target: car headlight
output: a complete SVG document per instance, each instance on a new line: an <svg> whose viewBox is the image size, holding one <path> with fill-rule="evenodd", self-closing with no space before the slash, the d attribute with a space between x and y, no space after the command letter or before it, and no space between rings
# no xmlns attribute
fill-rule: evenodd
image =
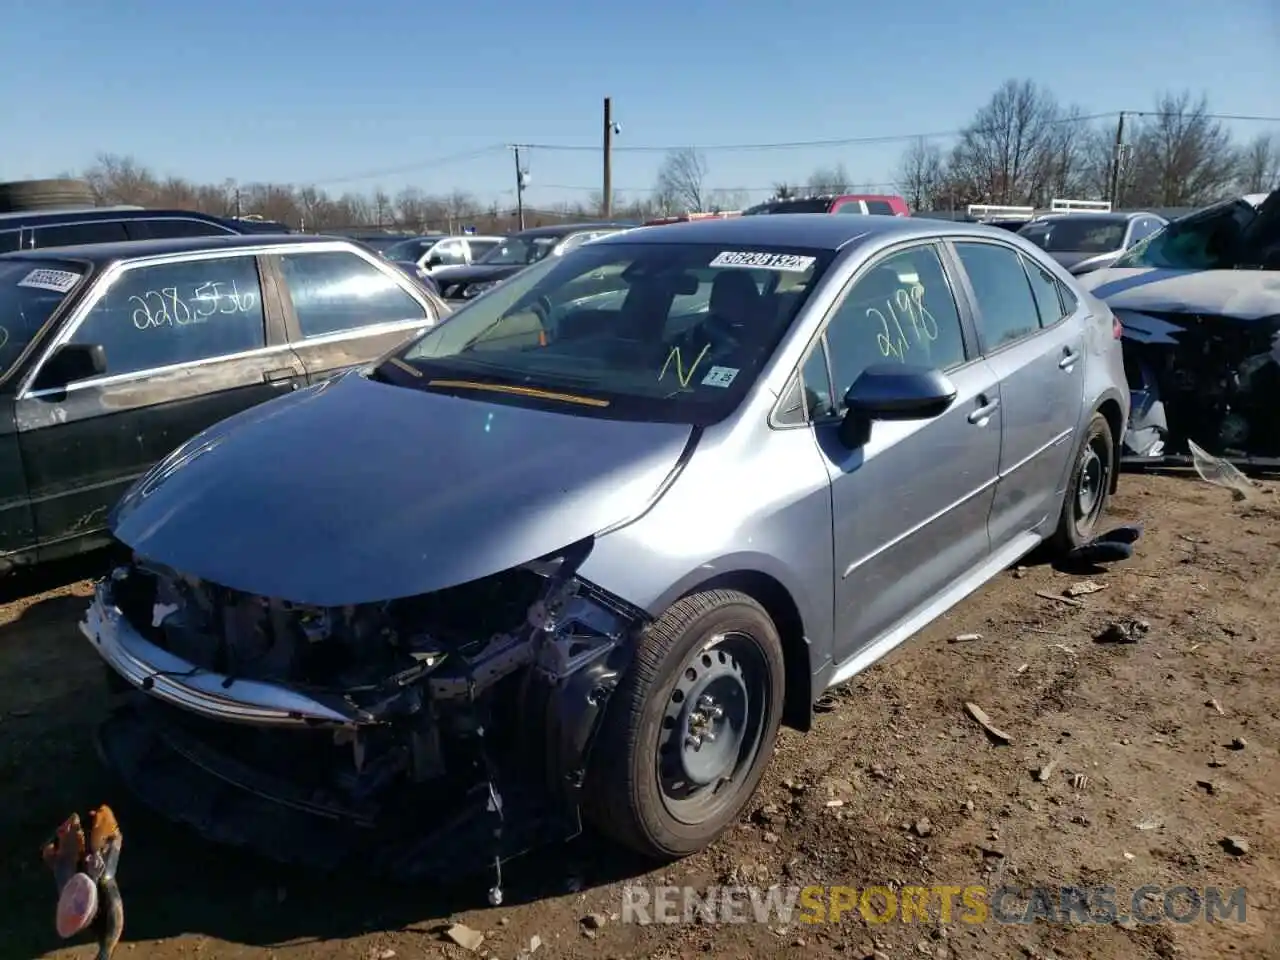
<svg viewBox="0 0 1280 960"><path fill-rule="evenodd" d="M497 281L484 281L467 286L462 293L463 298L470 299L480 295L497 285Z"/></svg>

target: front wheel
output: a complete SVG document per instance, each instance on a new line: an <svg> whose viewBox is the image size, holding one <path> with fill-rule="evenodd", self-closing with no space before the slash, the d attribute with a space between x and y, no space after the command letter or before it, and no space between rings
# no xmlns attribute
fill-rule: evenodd
<svg viewBox="0 0 1280 960"><path fill-rule="evenodd" d="M584 812L598 830L644 855L659 859L679 858L705 848L738 817L755 790L772 753L780 721L785 687L781 640L773 621L755 600L736 591L714 590L688 596L674 604L641 636L631 668L611 700L594 747L585 791Z"/></svg>
<svg viewBox="0 0 1280 960"><path fill-rule="evenodd" d="M1073 465L1057 529L1050 542L1054 552L1065 554L1086 543L1098 534L1097 527L1105 511L1116 466L1113 434L1109 423L1104 415L1095 412L1088 424Z"/></svg>

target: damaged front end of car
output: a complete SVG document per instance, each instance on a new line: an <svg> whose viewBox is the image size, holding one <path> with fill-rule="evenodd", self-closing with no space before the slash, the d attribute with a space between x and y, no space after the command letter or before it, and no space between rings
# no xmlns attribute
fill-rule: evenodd
<svg viewBox="0 0 1280 960"><path fill-rule="evenodd" d="M1115 310L1124 328L1125 365L1132 396L1130 420L1123 441L1125 464L1140 466L1144 464L1173 465L1192 461L1192 445L1240 465L1268 469L1280 468L1280 422L1274 414L1280 402L1280 314L1246 319L1184 311Z"/></svg>
<svg viewBox="0 0 1280 960"><path fill-rule="evenodd" d="M540 843L571 838L580 831L579 803L594 734L607 702L631 660L634 634L645 626L646 614L577 576L594 542L589 538L555 554L485 578L414 597L338 608L303 606L222 587L136 556L100 582L81 629L105 661L120 696L97 738L105 761L146 804L217 842L244 846L276 860L325 868L355 864L397 878L420 879L494 867Z"/></svg>

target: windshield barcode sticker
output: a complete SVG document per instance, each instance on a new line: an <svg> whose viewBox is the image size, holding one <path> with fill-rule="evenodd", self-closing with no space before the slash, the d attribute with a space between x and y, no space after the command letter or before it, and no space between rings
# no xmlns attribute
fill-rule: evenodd
<svg viewBox="0 0 1280 960"><path fill-rule="evenodd" d="M32 270L16 286L23 287L42 289L60 293L66 293L73 287L80 278L80 274L74 272L44 268Z"/></svg>
<svg viewBox="0 0 1280 960"><path fill-rule="evenodd" d="M713 366L707 373L701 381L702 385L723 388L729 387L739 372L738 368L719 366Z"/></svg>
<svg viewBox="0 0 1280 960"><path fill-rule="evenodd" d="M760 252L726 251L718 254L710 263L709 267L730 267L802 273L810 269L815 262L816 257Z"/></svg>

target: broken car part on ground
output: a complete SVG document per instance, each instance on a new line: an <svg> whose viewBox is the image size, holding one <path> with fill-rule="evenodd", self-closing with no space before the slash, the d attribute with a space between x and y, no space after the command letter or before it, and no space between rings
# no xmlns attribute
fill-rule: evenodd
<svg viewBox="0 0 1280 960"><path fill-rule="evenodd" d="M1109 305L1123 325L1126 369L1132 393L1132 409L1124 441L1126 465L1191 465L1190 443L1237 463L1271 469L1280 468L1280 422L1275 415L1280 394L1280 190L1264 198L1243 198L1216 205L1174 222L1121 257L1114 266L1082 277L1082 283Z"/></svg>

